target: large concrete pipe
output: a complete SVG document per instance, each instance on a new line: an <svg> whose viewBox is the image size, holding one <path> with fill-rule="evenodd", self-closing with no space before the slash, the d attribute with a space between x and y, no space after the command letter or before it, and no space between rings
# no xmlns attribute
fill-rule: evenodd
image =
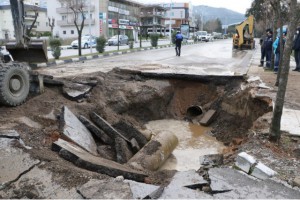
<svg viewBox="0 0 300 200"><path fill-rule="evenodd" d="M178 143L178 139L173 133L169 132L161 132L157 135L151 140L138 152L128 161L128 164L132 167L136 169L143 170L145 169L153 171L157 170L166 160L171 154L176 147Z"/></svg>

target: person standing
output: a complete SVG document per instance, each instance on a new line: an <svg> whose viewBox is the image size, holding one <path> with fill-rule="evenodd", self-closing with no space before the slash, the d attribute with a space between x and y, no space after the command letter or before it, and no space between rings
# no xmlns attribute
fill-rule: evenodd
<svg viewBox="0 0 300 200"><path fill-rule="evenodd" d="M300 27L297 28L297 32L294 42L293 47L295 60L296 62L296 68L291 71L296 71L300 72Z"/></svg>
<svg viewBox="0 0 300 200"><path fill-rule="evenodd" d="M268 30L267 37L264 43L265 43L266 63L266 68L269 69L271 68L271 59L272 53L273 37L272 39L273 32L270 30L269 32Z"/></svg>
<svg viewBox="0 0 300 200"><path fill-rule="evenodd" d="M281 44L280 41L280 37L277 37L274 43L273 44L273 48L275 56L274 72L276 74L278 71L280 60L280 53L281 55L280 48ZM283 44L283 49L286 41L286 32L283 32L282 38Z"/></svg>
<svg viewBox="0 0 300 200"><path fill-rule="evenodd" d="M181 31L177 31L177 33L175 37L175 42L176 48L175 46L176 56L180 56L181 52L181 44L183 40L183 37L181 33L179 32Z"/></svg>
<svg viewBox="0 0 300 200"><path fill-rule="evenodd" d="M267 34L270 30L271 29L267 29L265 33L266 34L262 36L260 40L261 52L261 58L259 67L263 67L264 65L264 60L266 56L265 43L265 42L267 39Z"/></svg>

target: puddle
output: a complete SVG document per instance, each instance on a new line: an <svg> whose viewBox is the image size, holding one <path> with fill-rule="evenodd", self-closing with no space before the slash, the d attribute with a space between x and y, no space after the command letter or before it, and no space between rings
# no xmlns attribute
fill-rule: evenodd
<svg viewBox="0 0 300 200"><path fill-rule="evenodd" d="M200 162L199 157L203 155L219 153L222 153L222 150L226 147L220 142L219 142L213 137L207 134L207 133L211 128L198 125L192 124L188 122L175 120L158 120L156 121L152 121L146 124L146 128L155 134L159 134L159 132L166 131L172 132L178 137L179 143L178 145L169 158L160 169L161 170L165 169L169 170L173 170L184 171L192 169L197 170L200 168Z"/></svg>

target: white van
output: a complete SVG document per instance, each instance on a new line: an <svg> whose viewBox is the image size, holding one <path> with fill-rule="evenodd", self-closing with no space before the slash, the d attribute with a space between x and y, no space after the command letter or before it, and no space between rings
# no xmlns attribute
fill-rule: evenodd
<svg viewBox="0 0 300 200"><path fill-rule="evenodd" d="M197 34L197 39L201 41L205 41L208 42L209 41L209 37L207 33L207 31L198 31Z"/></svg>

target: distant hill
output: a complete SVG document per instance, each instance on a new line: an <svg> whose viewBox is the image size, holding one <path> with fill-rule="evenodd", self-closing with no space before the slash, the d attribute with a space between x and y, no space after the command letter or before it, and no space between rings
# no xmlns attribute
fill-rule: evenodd
<svg viewBox="0 0 300 200"><path fill-rule="evenodd" d="M193 14L196 15L198 14L196 13L202 13L204 18L203 17L204 21L209 21L207 20L219 18L221 21L223 25L225 25L240 22L244 21L246 19L245 15L225 8L218 8L201 5L199 6L194 6L193 9Z"/></svg>

